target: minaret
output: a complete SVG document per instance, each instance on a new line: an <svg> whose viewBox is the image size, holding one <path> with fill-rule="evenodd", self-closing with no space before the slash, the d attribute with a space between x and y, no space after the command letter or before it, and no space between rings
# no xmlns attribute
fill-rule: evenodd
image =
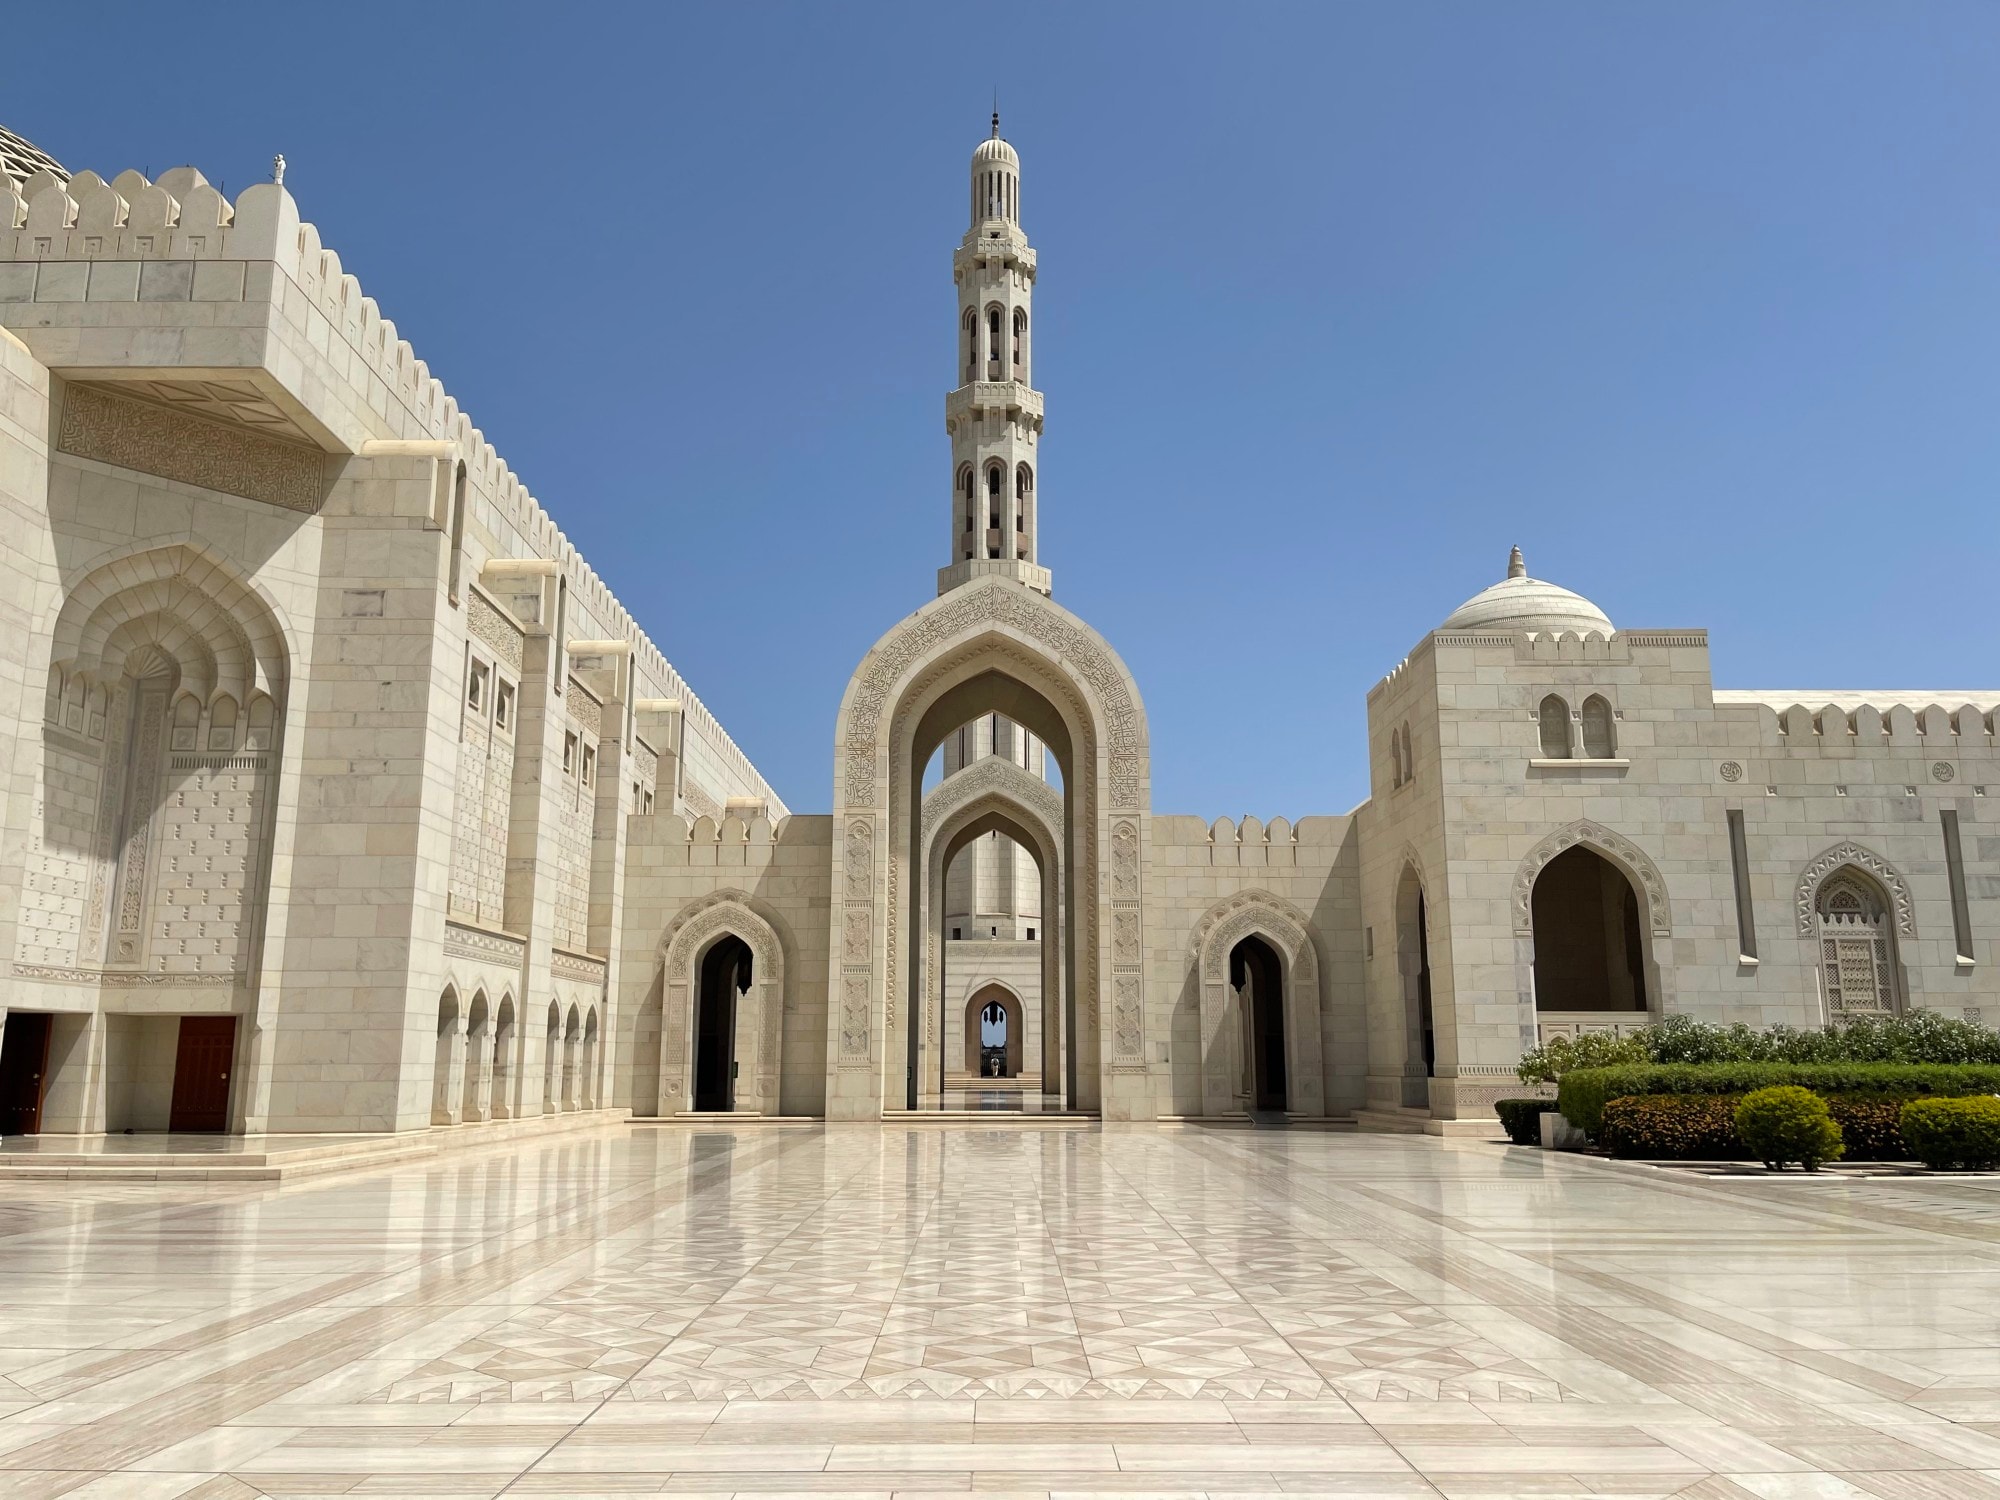
<svg viewBox="0 0 2000 1500"><path fill-rule="evenodd" d="M950 564L938 572L940 594L979 577L999 575L1046 595L1051 591L1050 572L1038 565L1037 450L1043 422L1043 395L1031 387L1032 295L1037 263L1019 224L1020 158L1000 135L998 110L994 111L991 136L973 152L970 169L970 228L954 256L954 279L958 289L957 386L947 397L946 426L952 445Z"/></svg>

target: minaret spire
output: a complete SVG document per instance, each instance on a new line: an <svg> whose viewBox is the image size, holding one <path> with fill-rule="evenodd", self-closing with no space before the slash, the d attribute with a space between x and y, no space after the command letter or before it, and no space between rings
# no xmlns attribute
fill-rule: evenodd
<svg viewBox="0 0 2000 1500"><path fill-rule="evenodd" d="M958 289L957 386L947 397L946 427L952 443L950 562L937 575L940 594L978 577L1004 576L1044 594L1050 593L1050 572L1038 564L1038 444L1043 422L1043 397L1031 384L1031 312L1037 260L1020 226L1020 159L1001 134L996 89L989 137L975 148L970 166L970 226L954 257L954 279Z"/></svg>

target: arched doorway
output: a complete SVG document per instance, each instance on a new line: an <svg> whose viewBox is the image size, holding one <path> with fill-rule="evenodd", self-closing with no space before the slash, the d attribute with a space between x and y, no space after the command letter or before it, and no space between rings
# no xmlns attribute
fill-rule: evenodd
<svg viewBox="0 0 2000 1500"><path fill-rule="evenodd" d="M1069 998L1062 1039L1071 1105L1115 1119L1151 1118L1154 1105L1147 1048L1142 917L1148 829L1146 720L1136 687L1115 652L1080 619L1009 578L979 577L953 588L900 623L871 649L848 684L836 735L827 1110L830 1118L871 1118L887 1107L914 1107L918 1091L916 999L924 993L927 938L916 911L924 870L921 833L924 768L945 735L989 712L1035 735L1056 762L1063 790L1063 988Z"/></svg>
<svg viewBox="0 0 2000 1500"><path fill-rule="evenodd" d="M1397 975L1402 1005L1404 1056L1400 1102L1405 1109L1430 1108L1430 1081L1435 1075L1437 1054L1429 942L1429 909L1421 879L1414 865L1405 865L1396 894L1397 943Z"/></svg>
<svg viewBox="0 0 2000 1500"><path fill-rule="evenodd" d="M975 1077L1017 1078L1022 1070L1027 1018L1018 995L1002 984L988 984L969 996L964 1009L964 1071ZM1000 1072L993 1071L997 1061Z"/></svg>
<svg viewBox="0 0 2000 1500"><path fill-rule="evenodd" d="M738 997L749 989L753 978L753 962L750 947L734 933L724 933L701 958L695 1017L693 1107L702 1112L726 1112L734 1108L735 1039Z"/></svg>
<svg viewBox="0 0 2000 1500"><path fill-rule="evenodd" d="M1280 1112L1287 1108L1287 1044L1282 969L1278 956L1260 936L1252 934L1239 941L1229 954L1229 982L1236 997L1242 1021L1245 1054L1244 1089L1254 1109Z"/></svg>
<svg viewBox="0 0 2000 1500"><path fill-rule="evenodd" d="M440 1000L434 1054L431 1124L454 1124L457 1117L457 1089L456 1078L461 1066L459 1060L463 1036L458 998L455 990L447 986Z"/></svg>
<svg viewBox="0 0 2000 1500"><path fill-rule="evenodd" d="M474 995L470 1010L465 1039L461 1113L462 1120L472 1122L484 1120L487 1116L491 1085L491 1053L489 1043L489 1007L486 995L482 989Z"/></svg>
<svg viewBox="0 0 2000 1500"><path fill-rule="evenodd" d="M516 1112L512 1096L513 1072L513 1053L516 1042L514 1002L511 996L503 996L498 1009L492 1053L492 1116L499 1119L512 1118Z"/></svg>
<svg viewBox="0 0 2000 1500"><path fill-rule="evenodd" d="M553 1114L560 1111L561 1103L558 1093L562 1029L562 1022L559 1004L552 1000L547 1013L543 1060L542 1114Z"/></svg>
<svg viewBox="0 0 2000 1500"><path fill-rule="evenodd" d="M1545 1012L1642 1012L1648 1009L1647 945L1637 892L1622 870L1591 846L1578 842L1548 860L1534 880L1531 909L1536 1009Z"/></svg>

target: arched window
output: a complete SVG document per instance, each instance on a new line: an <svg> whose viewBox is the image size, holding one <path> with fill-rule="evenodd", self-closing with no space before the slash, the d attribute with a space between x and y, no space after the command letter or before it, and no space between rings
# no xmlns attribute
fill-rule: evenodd
<svg viewBox="0 0 2000 1500"><path fill-rule="evenodd" d="M1558 695L1550 694L1542 700L1539 709L1539 732L1542 757L1548 759L1565 759L1571 756L1569 711L1566 701Z"/></svg>
<svg viewBox="0 0 2000 1500"><path fill-rule="evenodd" d="M198 731L200 712L200 702L191 694L184 693L176 701L174 707L170 743L172 749L176 751L194 751L198 749Z"/></svg>
<svg viewBox="0 0 2000 1500"><path fill-rule="evenodd" d="M1399 788L1403 783L1403 749L1400 729L1392 730L1390 750L1392 765L1392 786Z"/></svg>
<svg viewBox="0 0 2000 1500"><path fill-rule="evenodd" d="M987 314L988 326L988 339L989 379L997 380L1002 378L1001 360L1003 347L1002 336L1002 315L999 306L989 307Z"/></svg>
<svg viewBox="0 0 2000 1500"><path fill-rule="evenodd" d="M1581 712L1584 756L1591 759L1610 759L1616 755L1616 747L1613 713L1607 700L1600 695L1593 694L1584 701Z"/></svg>
<svg viewBox="0 0 2000 1500"><path fill-rule="evenodd" d="M1406 783L1414 780L1413 738L1408 723L1404 722L1401 733L1402 758L1402 780Z"/></svg>
<svg viewBox="0 0 2000 1500"><path fill-rule="evenodd" d="M958 485L963 499L965 520L964 530L968 532L975 530L976 498L973 467L967 463L959 470Z"/></svg>
<svg viewBox="0 0 2000 1500"><path fill-rule="evenodd" d="M248 713L245 749L255 751L265 751L271 747L274 718L274 703L269 697L260 694L252 699Z"/></svg>
<svg viewBox="0 0 2000 1500"><path fill-rule="evenodd" d="M208 737L208 749L212 752L226 752L234 749L238 712L235 700L226 694L215 699L210 711L210 727Z"/></svg>
<svg viewBox="0 0 2000 1500"><path fill-rule="evenodd" d="M1846 866L1822 883L1815 899L1823 986L1830 1015L1837 1020L1866 1015L1894 1014L1900 1008L1888 901L1878 886L1859 871Z"/></svg>
<svg viewBox="0 0 2000 1500"><path fill-rule="evenodd" d="M968 307L963 316L962 323L964 340L965 378L966 383L972 383L978 379L978 321L976 312Z"/></svg>
<svg viewBox="0 0 2000 1500"><path fill-rule="evenodd" d="M1025 340L1027 325L1027 312L1018 308L1013 312L1012 325L1012 360L1014 379L1026 381Z"/></svg>

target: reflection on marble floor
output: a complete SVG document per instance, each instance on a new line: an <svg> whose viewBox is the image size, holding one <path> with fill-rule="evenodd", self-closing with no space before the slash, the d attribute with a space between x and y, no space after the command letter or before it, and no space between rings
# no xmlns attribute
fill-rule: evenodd
<svg viewBox="0 0 2000 1500"><path fill-rule="evenodd" d="M1695 1500L2000 1500L2000 1182L1657 1181L1537 1152L1424 1138L1273 1132L932 1128L618 1130L288 1186L0 1183L0 1495L98 1497L763 1495L1521 1496L1676 1495Z"/></svg>

